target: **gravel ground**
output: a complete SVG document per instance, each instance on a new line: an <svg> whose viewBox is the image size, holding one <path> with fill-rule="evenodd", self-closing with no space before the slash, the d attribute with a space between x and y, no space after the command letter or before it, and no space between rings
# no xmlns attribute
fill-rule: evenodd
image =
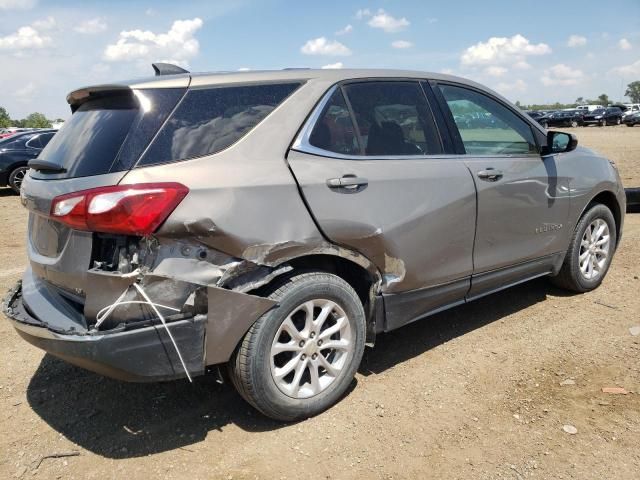
<svg viewBox="0 0 640 480"><path fill-rule="evenodd" d="M230 387L205 376L192 385L184 381L161 384L126 384L106 379L66 364L24 343L4 318L0 318L0 478L149 478L296 479L300 478L367 479L376 478L517 479L637 479L640 466L640 335L634 336L629 329L640 324L640 214L627 215L623 241L607 278L599 290L583 295L568 295L540 279L443 313L378 338L376 348L368 350L353 388L342 402L324 414L301 423L285 425L268 420L251 410ZM616 160L626 186L640 186L640 128L608 127L575 129L581 142ZM0 239L0 290L7 290L19 278L25 264L25 213L9 190L0 190L0 223L5 233ZM627 395L603 393L602 387L624 387ZM58 458L42 458L53 454L75 454Z"/></svg>

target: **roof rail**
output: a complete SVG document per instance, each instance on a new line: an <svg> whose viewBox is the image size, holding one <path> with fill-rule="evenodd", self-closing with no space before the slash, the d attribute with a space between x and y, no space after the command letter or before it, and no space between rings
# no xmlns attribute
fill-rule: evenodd
<svg viewBox="0 0 640 480"><path fill-rule="evenodd" d="M188 73L190 72L176 65L167 63L152 63L153 68L156 76L171 75Z"/></svg>

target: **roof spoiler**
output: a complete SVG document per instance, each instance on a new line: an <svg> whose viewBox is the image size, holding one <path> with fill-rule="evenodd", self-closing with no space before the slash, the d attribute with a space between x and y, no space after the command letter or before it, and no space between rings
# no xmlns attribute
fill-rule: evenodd
<svg viewBox="0 0 640 480"><path fill-rule="evenodd" d="M168 63L152 63L153 68L156 76L170 75L183 74L190 72L176 65Z"/></svg>

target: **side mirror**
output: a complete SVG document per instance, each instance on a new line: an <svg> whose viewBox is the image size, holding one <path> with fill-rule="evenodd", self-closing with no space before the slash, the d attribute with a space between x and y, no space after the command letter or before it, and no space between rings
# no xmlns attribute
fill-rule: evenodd
<svg viewBox="0 0 640 480"><path fill-rule="evenodd" d="M575 150L578 144L577 137L573 134L556 131L549 131L547 134L547 145L542 148L542 155L548 155L569 152Z"/></svg>

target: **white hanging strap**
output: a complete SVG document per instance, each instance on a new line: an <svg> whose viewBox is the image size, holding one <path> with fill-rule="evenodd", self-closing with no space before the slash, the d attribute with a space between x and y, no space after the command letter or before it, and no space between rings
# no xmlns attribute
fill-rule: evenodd
<svg viewBox="0 0 640 480"><path fill-rule="evenodd" d="M138 283L134 283L133 285L150 306L161 321L174 347L179 358L188 380L192 383L193 381L189 373L180 351L175 340L166 323L164 318L156 306L156 304L152 302L146 293Z"/></svg>

